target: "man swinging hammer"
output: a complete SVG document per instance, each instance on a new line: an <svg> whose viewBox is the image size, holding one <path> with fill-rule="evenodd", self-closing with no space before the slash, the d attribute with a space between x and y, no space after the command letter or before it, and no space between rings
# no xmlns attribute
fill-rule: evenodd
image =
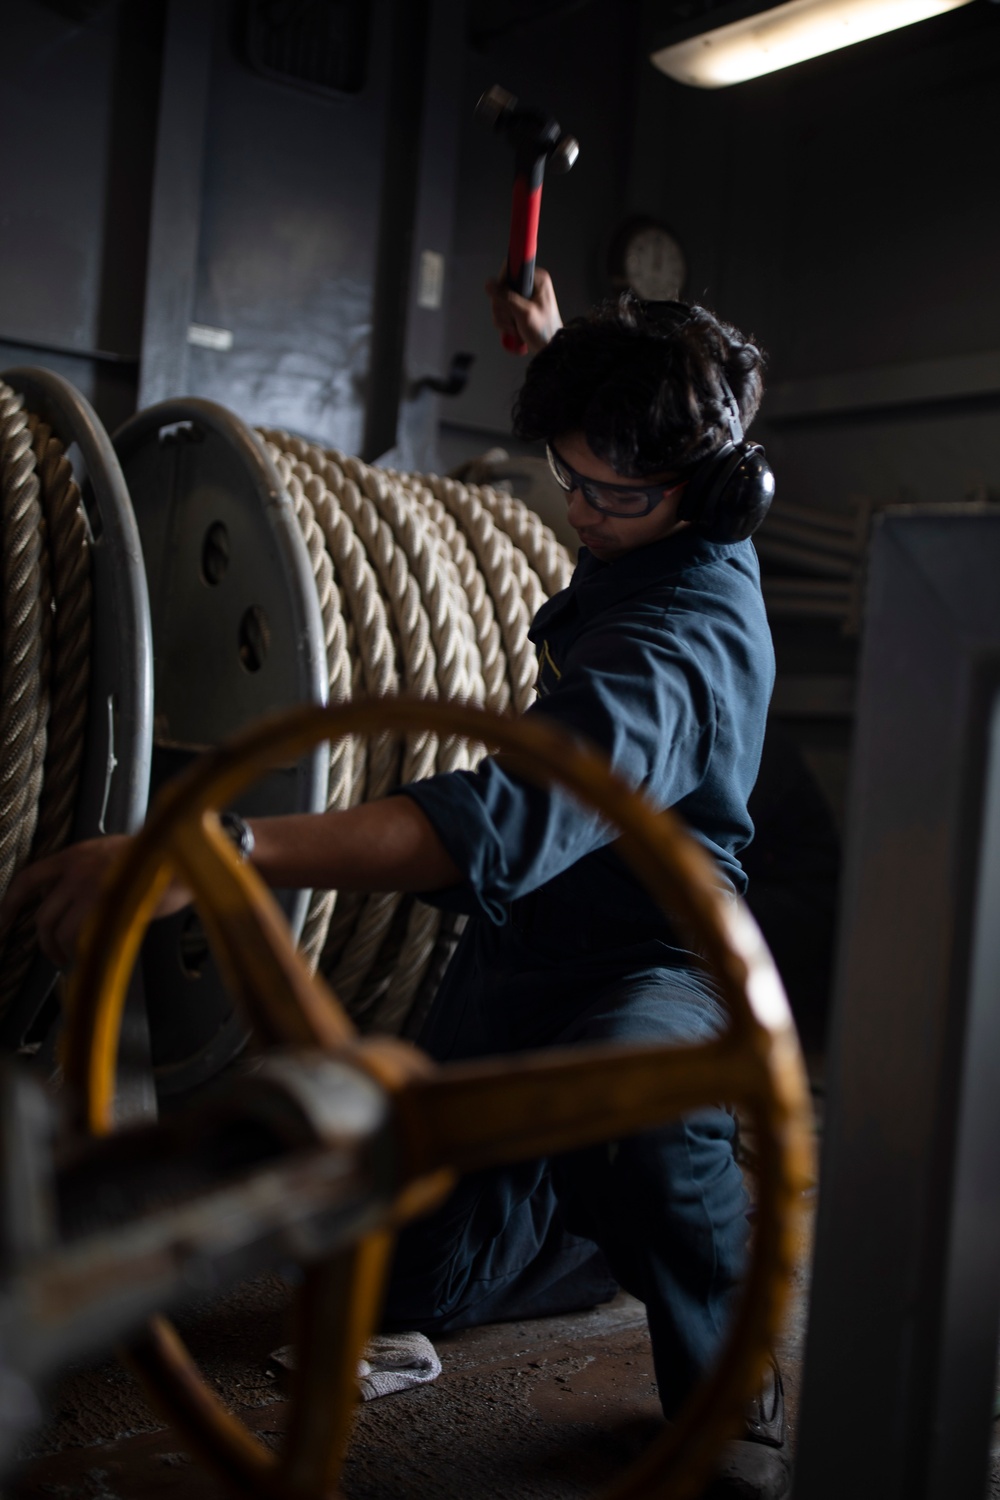
<svg viewBox="0 0 1000 1500"><path fill-rule="evenodd" d="M536 351L515 406L515 432L544 442L582 548L571 584L541 608L529 632L539 654L538 700L529 710L598 745L616 771L660 806L675 809L716 862L720 888L740 894L747 884L737 857L753 835L746 804L757 773L775 665L750 534L765 512L774 487L762 450L743 436L760 402L762 355L754 344L701 307L623 297L562 328L550 278L540 270L530 300L491 283L494 321ZM610 829L560 791L532 786L490 757L477 770L441 774L349 811L254 820L242 845L272 886L406 891L471 917L418 1041L439 1062L580 1042L699 1042L723 1028L723 1012L712 982L619 856ZM719 1107L614 1144L466 1177L443 1206L402 1233L387 1300L386 1326L438 1333L488 1321L578 1309L608 1297L619 1284L646 1304L663 1413L671 1418L719 1349L747 1254L746 1194L734 1154L735 1121ZM21 873L7 900L11 910L36 897L42 949L60 965L71 961L81 924L120 839L80 844ZM710 1493L783 1497L790 1487L777 1372ZM177 910L187 893L176 888L160 910Z"/></svg>

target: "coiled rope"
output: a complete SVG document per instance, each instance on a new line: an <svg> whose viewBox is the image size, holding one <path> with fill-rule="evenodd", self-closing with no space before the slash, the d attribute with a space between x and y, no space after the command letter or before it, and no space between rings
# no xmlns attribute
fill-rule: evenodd
<svg viewBox="0 0 1000 1500"><path fill-rule="evenodd" d="M389 696L403 689L428 699L446 699L523 713L534 695L535 659L526 629L544 599L569 582L570 556L544 524L519 501L492 489L432 476L384 471L274 429L260 435L287 489L312 565L323 625L330 702L345 702L357 695ZM25 411L21 397L0 381L0 522L3 539L4 594L0 672L0 896L22 864L62 847L71 832L85 736L90 644L91 595L88 524L64 449L47 425ZM463 921L409 897L385 892L365 897L314 891L299 944L311 965L319 964L362 1026L393 1031L411 1029L428 1004ZM341 741L332 747L326 801L330 809L343 809L436 773L474 767L484 748L422 732L405 740ZM33 922L28 914L1 942L0 1014L16 992L34 955Z"/></svg>
<svg viewBox="0 0 1000 1500"><path fill-rule="evenodd" d="M343 634L352 663L351 672L339 671L336 702L358 691L383 695L403 688L430 700L439 697L523 713L533 697L536 663L527 631L532 616L549 595L568 584L573 562L549 529L518 500L493 490L437 477L381 470L273 428L260 431L304 528L315 523L322 534L334 582L329 596L344 610ZM412 1030L415 1017L425 1009L456 936L459 922L409 897L381 893L369 897L340 896L331 917L319 964L361 1026L391 1031ZM349 802L385 795L396 786L440 772L474 767L484 749L426 734L409 737L400 754L388 745L370 745L364 777L353 777ZM345 806L342 787L330 806ZM330 907L326 892L314 899Z"/></svg>
<svg viewBox="0 0 1000 1500"><path fill-rule="evenodd" d="M0 381L0 517L4 592L0 686L0 896L23 864L62 848L71 833L82 762L88 699L91 625L91 590L88 523L63 445L45 424L25 411L22 397ZM35 951L33 915L26 912L12 930L0 936L0 1014L19 989Z"/></svg>

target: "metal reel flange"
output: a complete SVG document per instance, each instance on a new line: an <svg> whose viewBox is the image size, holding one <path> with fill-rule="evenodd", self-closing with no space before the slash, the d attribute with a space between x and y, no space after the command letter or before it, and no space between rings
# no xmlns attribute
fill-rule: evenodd
<svg viewBox="0 0 1000 1500"><path fill-rule="evenodd" d="M72 835L74 841L107 833L129 833L142 825L149 794L153 720L153 669L148 596L138 531L125 478L107 432L88 401L65 378L45 369L25 367L6 370L2 378L24 397L27 409L47 424L73 457L89 522L93 608L86 736ZM57 978L54 967L39 953L6 1012L0 1030L0 1046L18 1046Z"/></svg>
<svg viewBox="0 0 1000 1500"><path fill-rule="evenodd" d="M153 793L202 753L270 712L301 703L323 704L327 697L327 663L322 619L310 560L286 489L259 440L241 420L222 406L204 399L168 399L139 413L115 433L114 443L132 495L147 570L155 667L155 711L152 772ZM157 924L145 942L142 962L157 1093L162 1098L179 1095L208 1081L239 1054L249 1038L244 1018L235 1011L196 917L189 911ZM298 764L274 765L239 806L247 816L324 810L326 804L328 752L315 745ZM285 891L277 899L298 939L309 903L309 891Z"/></svg>
<svg viewBox="0 0 1000 1500"><path fill-rule="evenodd" d="M286 712L199 762L160 796L146 827L112 873L80 954L71 997L66 1069L81 1101L83 1126L98 1134L110 1128L117 1036L125 986L145 927L173 870L191 885L227 977L262 1044L316 1045L375 1078L386 1094L395 1137L395 1203L375 1233L307 1271L300 1307L299 1367L288 1440L281 1458L260 1446L206 1388L173 1330L158 1319L137 1358L156 1398L198 1453L240 1494L317 1500L333 1495L352 1421L357 1356L375 1326L394 1227L440 1200L456 1173L613 1139L719 1100L741 1106L758 1136L757 1216L749 1269L723 1354L677 1420L614 1489L614 1500L664 1493L686 1500L700 1492L722 1439L736 1429L778 1328L796 1248L795 1217L802 1189L812 1181L811 1119L804 1070L786 1000L758 930L744 908L721 897L710 859L670 814L657 812L609 771L600 756L539 719L515 722L465 707L400 699ZM711 1043L686 1046L587 1046L436 1067L418 1051L390 1038L361 1039L323 982L308 977L273 902L252 869L241 865L211 809L227 804L255 776L329 736L387 731L467 734L495 747L520 774L563 786L621 829L620 849L657 899L703 952L729 1009L730 1027Z"/></svg>

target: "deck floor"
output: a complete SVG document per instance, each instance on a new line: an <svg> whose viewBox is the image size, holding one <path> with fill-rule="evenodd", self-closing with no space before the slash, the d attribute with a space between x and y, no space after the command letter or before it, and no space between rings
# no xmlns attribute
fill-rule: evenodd
<svg viewBox="0 0 1000 1500"><path fill-rule="evenodd" d="M592 1495L610 1482L658 1431L661 1420L643 1306L623 1293L610 1303L586 1313L475 1328L437 1342L444 1372L436 1383L362 1405L343 1480L346 1500L464 1500L497 1495L565 1500ZM13 1500L216 1500L221 1490L183 1451L177 1438L158 1421L137 1384L116 1361L70 1371L51 1394L52 1418L26 1446L25 1462L4 1493ZM229 1404L267 1444L278 1444L289 1414L287 1375L268 1361L269 1352L288 1339L288 1290L280 1280L268 1276L178 1320L194 1352ZM793 1423L797 1399L805 1300L804 1271L798 1280L786 1334L780 1348Z"/></svg>
<svg viewBox="0 0 1000 1500"><path fill-rule="evenodd" d="M437 1342L444 1372L436 1383L361 1406L342 1485L346 1500L520 1500L578 1500L597 1494L655 1435L661 1423L643 1307L637 1301L621 1293L611 1303L583 1314L475 1328ZM116 1360L70 1370L50 1394L51 1419L25 1445L25 1461L3 1489L7 1500L219 1500L222 1490L183 1450L180 1442L151 1410L140 1387ZM288 1376L267 1357L290 1338L288 1287L278 1278L266 1276L177 1319L195 1355L228 1404L266 1444L279 1444L288 1418ZM809 1246L806 1235L779 1354L785 1379L790 1427L794 1438L807 1307ZM1000 1440L995 1445L986 1496L1000 1500Z"/></svg>

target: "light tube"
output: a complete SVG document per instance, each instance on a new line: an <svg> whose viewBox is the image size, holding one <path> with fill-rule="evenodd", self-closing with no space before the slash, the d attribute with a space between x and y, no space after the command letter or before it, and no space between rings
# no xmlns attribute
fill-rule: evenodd
<svg viewBox="0 0 1000 1500"><path fill-rule="evenodd" d="M653 52L651 61L662 71L680 82L704 88L720 88L768 73L934 16L955 10L972 0L789 0L775 7Z"/></svg>

